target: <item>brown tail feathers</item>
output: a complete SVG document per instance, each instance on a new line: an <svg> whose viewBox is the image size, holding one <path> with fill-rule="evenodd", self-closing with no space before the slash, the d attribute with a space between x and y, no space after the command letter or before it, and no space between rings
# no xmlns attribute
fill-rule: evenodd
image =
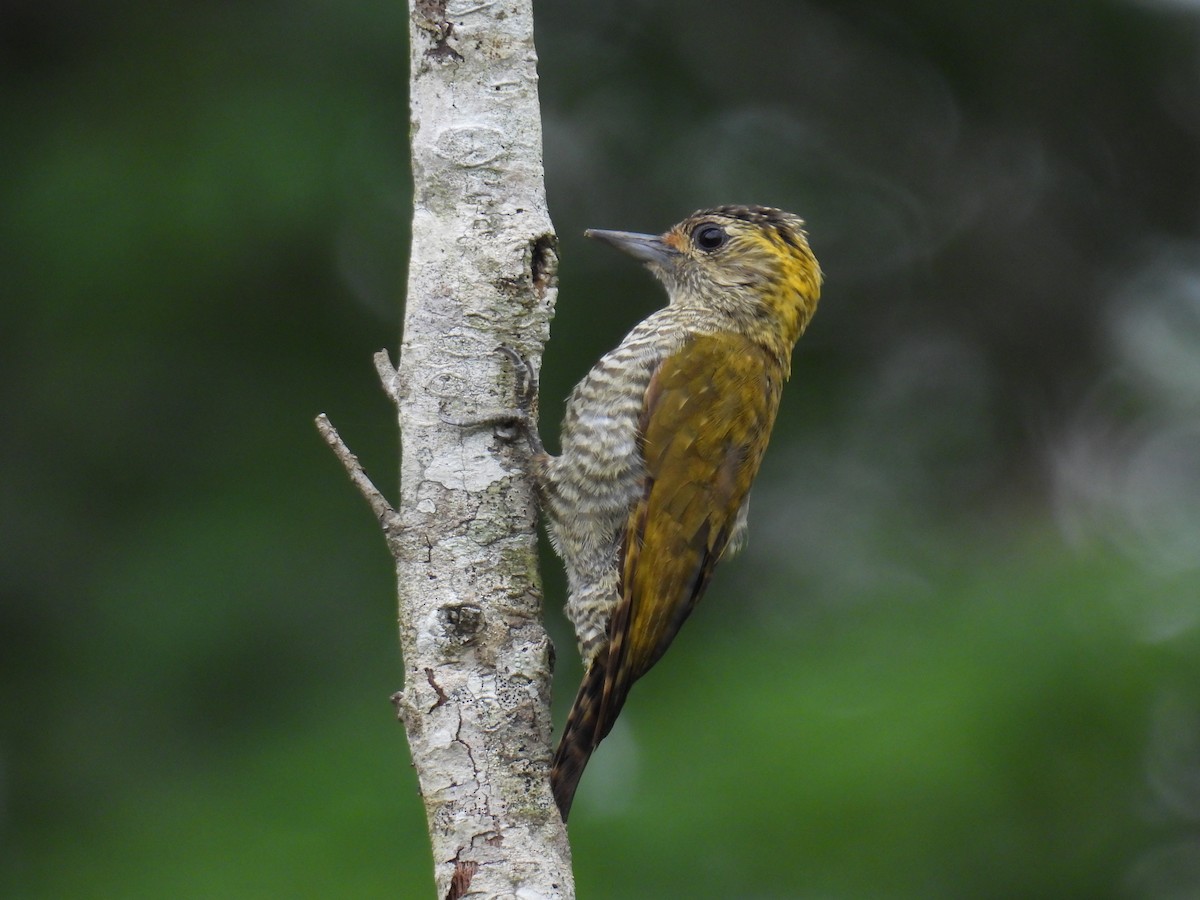
<svg viewBox="0 0 1200 900"><path fill-rule="evenodd" d="M607 706L613 706L614 697L605 698L606 671L608 660L607 648L596 654L581 685L567 720L552 763L551 776L552 791L564 822L567 821L575 792L592 753L611 728L624 698L616 703L616 709L605 709L607 698Z"/></svg>

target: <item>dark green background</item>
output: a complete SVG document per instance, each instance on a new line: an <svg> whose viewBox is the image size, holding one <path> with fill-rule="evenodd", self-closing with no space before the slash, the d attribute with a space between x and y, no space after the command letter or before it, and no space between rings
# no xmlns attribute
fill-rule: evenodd
<svg viewBox="0 0 1200 900"><path fill-rule="evenodd" d="M1200 896L1200 21L1188 2L599 2L538 5L548 196L562 243L561 293L542 385L548 436L571 384L661 297L645 272L580 235L586 226L658 231L699 206L766 202L803 213L828 276L823 306L799 349L781 421L756 494L749 551L724 569L671 654L642 684L585 778L571 824L580 891L585 897L824 898L1182 898ZM0 400L0 894L20 898L429 897L432 885L422 810L388 695L401 686L390 562L371 516L315 433L312 416L327 411L385 489L394 494L396 432L369 361L373 350L397 346L408 223L406 10L394 3L18 3L0 10ZM579 673L562 618L559 564L545 558L550 624L560 650L559 721Z"/></svg>

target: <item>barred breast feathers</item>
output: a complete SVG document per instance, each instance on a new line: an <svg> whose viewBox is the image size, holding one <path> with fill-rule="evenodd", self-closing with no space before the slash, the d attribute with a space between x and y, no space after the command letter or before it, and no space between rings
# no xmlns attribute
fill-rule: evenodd
<svg viewBox="0 0 1200 900"><path fill-rule="evenodd" d="M615 349L604 355L570 394L562 427L560 454L545 460L543 482L550 540L565 564L569 593L567 612L572 621L584 660L589 661L605 639L608 618L617 599L619 549L629 510L644 491L644 476L637 432L645 395L653 374L663 360L678 350L693 333L719 330L719 321L670 306L654 313L634 328Z"/></svg>

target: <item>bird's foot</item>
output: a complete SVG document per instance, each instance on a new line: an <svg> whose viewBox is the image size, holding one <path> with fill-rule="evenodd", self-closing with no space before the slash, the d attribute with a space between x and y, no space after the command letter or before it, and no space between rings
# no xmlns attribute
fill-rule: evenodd
<svg viewBox="0 0 1200 900"><path fill-rule="evenodd" d="M538 395L538 382L537 375L529 361L513 348L507 345L500 345L496 349L511 360L517 373L516 408L470 417L455 417L442 412L439 417L445 423L464 428L495 427L497 437L509 442L517 440L523 432L534 456L544 455L545 451L534 421L533 409Z"/></svg>

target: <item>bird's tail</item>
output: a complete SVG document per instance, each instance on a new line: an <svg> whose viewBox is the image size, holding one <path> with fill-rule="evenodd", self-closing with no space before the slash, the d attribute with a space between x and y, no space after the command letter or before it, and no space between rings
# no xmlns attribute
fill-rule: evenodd
<svg viewBox="0 0 1200 900"><path fill-rule="evenodd" d="M551 776L552 791L564 822L567 821L574 795L583 772L595 748L607 733L607 729L601 730L607 717L603 715L604 694L608 653L601 651L594 656L569 714L552 763Z"/></svg>

